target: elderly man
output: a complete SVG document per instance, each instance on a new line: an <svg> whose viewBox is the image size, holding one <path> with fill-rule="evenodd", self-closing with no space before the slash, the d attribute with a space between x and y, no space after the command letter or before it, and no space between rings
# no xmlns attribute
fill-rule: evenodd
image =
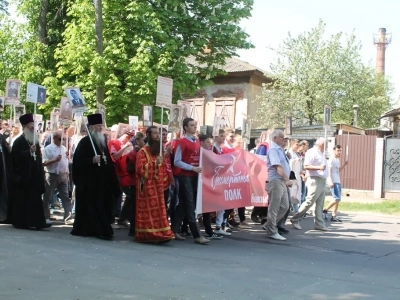
<svg viewBox="0 0 400 300"><path fill-rule="evenodd" d="M53 197L55 190L57 190L64 209L64 221L66 225L72 225L73 221L71 217L71 201L69 197L68 187L69 183L67 149L62 144L62 132L57 131L52 134L52 143L44 148L43 153L43 164L45 168L45 192L43 198L43 205L45 217L48 222L50 222L50 207L49 209L50 202Z"/></svg>
<svg viewBox="0 0 400 300"><path fill-rule="evenodd" d="M289 206L288 187L292 187L292 182L289 178L290 174L290 168L289 161L284 150L287 141L282 130L275 130L272 134L272 144L267 154L268 179L267 188L269 199L267 221L263 226L270 238L283 241L287 239L279 234L277 224L280 220L284 218L288 210Z"/></svg>
<svg viewBox="0 0 400 300"><path fill-rule="evenodd" d="M296 214L292 217L291 222L295 228L301 230L299 222L305 215L311 206L316 204L315 211L315 220L314 225L316 230L326 231L330 230L325 227L325 224L323 218L323 208L325 197L325 193L326 179L328 175L327 161L324 153L326 140L322 137L317 139L314 147L306 152L304 162L304 168L306 171L307 180L306 185L308 192L306 200L301 206Z"/></svg>
<svg viewBox="0 0 400 300"><path fill-rule="evenodd" d="M43 209L42 195L45 187L42 160L42 158L37 136L34 129L34 119L32 114L25 114L18 119L23 127L23 134L15 140L12 149L12 167L14 172L13 177L13 214L12 223L15 228L25 229L30 228L35 228L39 230L43 228L49 228L52 224L46 221Z"/></svg>
<svg viewBox="0 0 400 300"><path fill-rule="evenodd" d="M113 230L111 226L113 209L115 208L116 199L120 196L121 191L112 161L106 145L105 137L103 133L102 114L87 115L89 126L88 136L82 138L76 148L73 158L73 181L76 187L76 202L75 221L71 234L82 236L94 236L101 239L109 240L113 238Z"/></svg>

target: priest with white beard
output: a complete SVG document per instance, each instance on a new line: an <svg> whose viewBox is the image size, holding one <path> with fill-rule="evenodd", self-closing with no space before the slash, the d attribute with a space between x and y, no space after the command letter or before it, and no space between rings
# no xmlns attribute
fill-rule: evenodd
<svg viewBox="0 0 400 300"><path fill-rule="evenodd" d="M37 136L34 129L34 119L32 114L24 114L19 119L23 129L23 134L14 141L12 148L12 160L11 167L13 171L12 182L12 200L13 212L12 223L15 228L25 229L34 228L38 230L50 227L52 223L46 222L43 209L42 195L45 189L44 180L44 174L42 162L42 157Z"/></svg>
<svg viewBox="0 0 400 300"><path fill-rule="evenodd" d="M109 240L113 238L113 231L111 224L113 221L113 211L116 206L116 202L121 192L113 163L110 156L103 131L103 123L101 114L93 114L87 116L89 127L88 136L82 138L78 144L73 157L72 173L73 181L76 187L75 191L76 197L75 220L71 234L81 236L93 236L101 239L105 239Z"/></svg>

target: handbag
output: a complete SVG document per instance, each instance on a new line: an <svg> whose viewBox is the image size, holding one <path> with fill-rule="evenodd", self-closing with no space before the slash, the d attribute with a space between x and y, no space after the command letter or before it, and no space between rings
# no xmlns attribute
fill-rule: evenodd
<svg viewBox="0 0 400 300"><path fill-rule="evenodd" d="M292 171L290 171L289 181L290 180L296 180L296 176L294 172Z"/></svg>

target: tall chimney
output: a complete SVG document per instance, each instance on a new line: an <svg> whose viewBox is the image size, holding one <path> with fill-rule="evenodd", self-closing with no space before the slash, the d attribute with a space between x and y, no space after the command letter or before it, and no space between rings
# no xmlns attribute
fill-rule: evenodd
<svg viewBox="0 0 400 300"><path fill-rule="evenodd" d="M378 34L374 34L374 36L373 41L377 48L376 70L377 75L378 74L385 74L385 54L386 48L391 42L391 34L387 34L386 32L386 28L380 28L378 32L380 32Z"/></svg>

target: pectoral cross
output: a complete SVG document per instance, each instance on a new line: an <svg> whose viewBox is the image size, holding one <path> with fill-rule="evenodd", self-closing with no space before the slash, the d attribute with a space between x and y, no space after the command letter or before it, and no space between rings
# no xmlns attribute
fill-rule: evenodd
<svg viewBox="0 0 400 300"><path fill-rule="evenodd" d="M36 161L36 156L35 152L31 154L33 155L31 156L33 156L35 161Z"/></svg>

